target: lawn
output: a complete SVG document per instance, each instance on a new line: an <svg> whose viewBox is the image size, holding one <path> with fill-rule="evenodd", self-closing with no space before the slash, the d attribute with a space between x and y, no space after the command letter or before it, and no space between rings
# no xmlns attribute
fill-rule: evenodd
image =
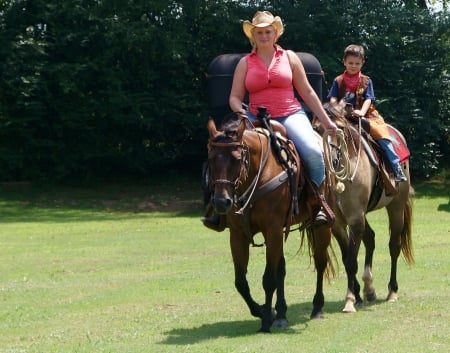
<svg viewBox="0 0 450 353"><path fill-rule="evenodd" d="M206 352L284 352L341 352L345 353L380 352L450 352L450 312L447 307L450 300L450 187L445 179L417 185L414 206L413 242L416 264L410 268L403 260L399 261L399 301L386 304L389 263L387 218L384 210L369 214L369 220L377 234L374 271L378 300L353 314L341 313L347 283L341 263L336 277L325 285L325 319L311 321L309 317L315 282L315 274L306 250L299 251L300 236L292 232L285 246L287 264L286 295L288 306L289 328L266 335L255 333L261 323L251 316L235 288L227 232L215 233L201 226L201 206L199 186L195 179L169 179L143 185L111 184L99 187L42 187L22 185L3 185L0 191L0 212L2 223L0 233L0 352L62 352ZM248 279L255 298L262 302L261 277L264 265L264 248L252 248ZM338 246L333 245L339 259Z"/></svg>

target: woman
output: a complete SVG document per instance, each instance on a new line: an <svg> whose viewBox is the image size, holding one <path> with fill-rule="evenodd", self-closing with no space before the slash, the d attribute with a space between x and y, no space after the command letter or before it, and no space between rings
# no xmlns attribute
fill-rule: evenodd
<svg viewBox="0 0 450 353"><path fill-rule="evenodd" d="M303 66L299 58L293 51L284 49L275 43L283 33L284 27L280 17L274 17L269 11L257 11L251 22L243 21L243 30L254 49L239 61L235 69L229 101L232 111L237 112L251 120L256 120L257 106L264 106L272 118L280 122L286 129L288 137L295 145L313 183L318 189L322 197L324 192L325 168L321 147L315 135L311 124L306 114L294 93L294 88L306 104L322 123L325 129L330 130L333 135L337 129L324 110L321 102L309 83ZM316 216L315 225L329 223L326 214L321 210ZM249 110L245 111L242 105L244 97L247 92L249 96Z"/></svg>

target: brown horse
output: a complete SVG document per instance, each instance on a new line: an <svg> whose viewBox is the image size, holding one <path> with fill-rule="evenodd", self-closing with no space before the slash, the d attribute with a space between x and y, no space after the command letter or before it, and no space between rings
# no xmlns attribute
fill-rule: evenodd
<svg viewBox="0 0 450 353"><path fill-rule="evenodd" d="M211 203L218 214L226 215L227 225L230 231L230 242L235 274L235 286L247 304L252 315L261 319L260 332L270 332L271 326L283 327L287 325L286 312L287 308L284 292L284 284L286 269L283 248L290 224L297 224L311 216L306 214L305 206L300 207L300 214L294 215L290 188L285 169L276 157L270 143L269 135L257 129L249 128L247 119L236 118L222 125L218 131L212 118L208 122L209 139L208 148L208 163L211 194ZM329 270L334 271L329 261L328 247L331 239L331 231L329 226L309 227L308 241L317 271L317 283L311 316L316 317L321 315L324 299L322 291L323 277ZM266 264L263 276L263 286L265 293L265 303L260 305L252 298L246 276L249 260L249 249L257 232L262 232L266 248ZM271 303L276 290L276 302L274 310Z"/></svg>
<svg viewBox="0 0 450 353"><path fill-rule="evenodd" d="M385 187L390 183L385 179L385 184L373 157L373 153L363 137L361 128L350 123L346 118L348 114L342 105L324 105L332 119L342 128L343 134L342 139L329 144L329 152L326 156L328 171L332 170L330 179L335 189L329 201L337 218L331 230L341 249L348 280L348 287L343 312L356 312L355 305L363 302L360 293L360 286L356 278L358 270L357 256L362 241L366 249L363 274L362 279L364 283L363 293L366 300L373 301L377 298L373 285L372 268L373 255L375 247L375 233L367 221L366 214L371 211L386 208L389 220L390 239L389 246L391 261L390 279L388 285L387 301L395 301L397 297L398 286L397 279L397 261L401 251L408 265L413 263L411 230L412 214L412 206L411 199L413 192L410 182L408 158L401 163L408 180L390 188Z"/></svg>

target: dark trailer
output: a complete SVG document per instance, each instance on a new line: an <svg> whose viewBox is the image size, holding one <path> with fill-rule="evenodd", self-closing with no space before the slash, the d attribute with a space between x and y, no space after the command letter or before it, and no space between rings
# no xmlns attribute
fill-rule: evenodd
<svg viewBox="0 0 450 353"><path fill-rule="evenodd" d="M209 65L207 72L207 85L209 113L217 123L221 122L224 116L231 112L228 102L235 67L240 59L247 54L223 54L213 59ZM326 100L327 95L322 68L316 57L311 54L303 52L296 52L301 60L306 72L308 80L322 102ZM311 117L311 112L307 106L297 94L296 94L307 114ZM248 99L246 96L243 102L248 103Z"/></svg>

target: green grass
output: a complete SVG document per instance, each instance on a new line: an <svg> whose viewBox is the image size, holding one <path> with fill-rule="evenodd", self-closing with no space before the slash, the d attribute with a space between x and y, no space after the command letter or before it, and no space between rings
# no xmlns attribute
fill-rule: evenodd
<svg viewBox="0 0 450 353"><path fill-rule="evenodd" d="M399 263L399 300L395 303L384 303L389 275L387 220L384 210L369 214L369 220L377 234L374 268L375 285L379 299L374 304L363 307L355 314L342 314L346 283L344 268L340 263L337 277L325 285L325 319L309 321L316 276L305 251L298 253L300 237L292 232L286 244L287 275L286 284L289 327L269 335L254 334L261 323L251 316L235 288L227 233L213 233L200 224L201 211L200 192L196 181L185 180L175 183L171 179L148 185L109 185L98 188L24 188L3 187L0 196L0 352L119 352L258 352L343 352L347 353L378 352L450 352L450 312L447 307L450 300L450 189L446 179L417 186L414 207L413 241L416 265L409 268L402 259ZM255 299L262 301L261 277L264 266L264 248L251 248L249 279ZM337 256L340 252L334 243Z"/></svg>

